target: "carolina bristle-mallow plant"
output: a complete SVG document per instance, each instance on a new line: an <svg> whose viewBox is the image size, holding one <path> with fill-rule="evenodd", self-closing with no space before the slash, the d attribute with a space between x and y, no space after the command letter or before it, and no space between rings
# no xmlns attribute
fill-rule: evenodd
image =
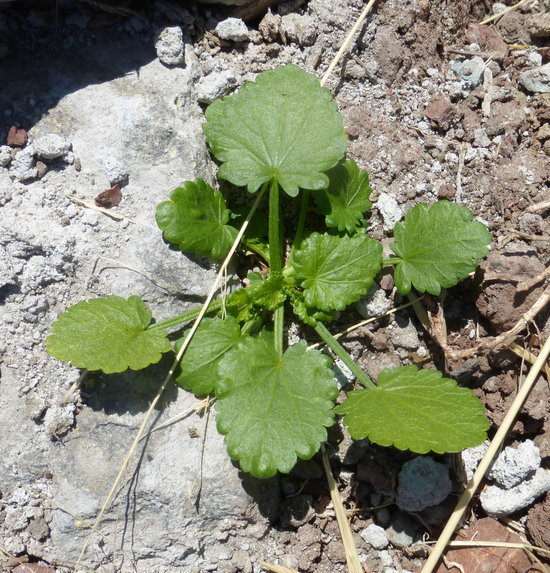
<svg viewBox="0 0 550 573"><path fill-rule="evenodd" d="M456 452L483 443L489 426L482 405L469 388L461 388L437 371L408 366L382 371L375 385L325 327L337 314L366 294L383 266L393 266L395 285L404 296L414 291L436 295L470 274L486 254L491 237L484 224L474 221L470 209L442 200L430 206L418 204L394 227L393 257L383 261L381 244L367 236L365 214L371 208L369 178L352 160L344 160L347 144L343 121L329 90L322 87L316 77L291 64L259 74L254 82L245 82L236 93L214 102L205 111L204 136L219 164L218 177L251 193L269 192L269 212L265 234L244 235L243 246L260 257L268 273L249 273L249 285L213 302L181 360L175 379L179 385L197 395L215 394L216 420L231 457L245 471L263 479L292 469L298 458L310 459L319 449L338 413L354 438L420 453ZM58 317L46 342L49 354L78 368L114 373L130 369L137 370L159 361L163 353L174 352L168 331L197 317L197 309L158 323L152 322L152 313L138 296L110 296L78 303ZM174 190L156 209L156 221L166 240L186 254L208 256L217 261L228 253L237 235L239 216L228 209L224 195L199 178ZM349 392L342 404L334 406L339 392L329 357L301 341L285 349L283 326L288 310L318 333L327 346L347 365L363 388ZM285 239L281 205L281 191L292 198L298 212L294 235ZM328 227L324 233L310 231L306 221L311 211ZM177 351L189 330L174 344Z"/></svg>

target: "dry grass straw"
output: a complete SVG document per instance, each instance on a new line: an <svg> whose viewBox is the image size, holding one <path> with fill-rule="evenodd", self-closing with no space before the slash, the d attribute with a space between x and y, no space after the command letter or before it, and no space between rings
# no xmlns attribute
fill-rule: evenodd
<svg viewBox="0 0 550 573"><path fill-rule="evenodd" d="M505 438L516 418L531 389L535 383L541 370L545 366L550 350L550 337L545 343L541 351L519 391L481 462L458 502L451 516L423 568L421 573L431 573L436 566L470 502L480 485L493 459L500 449Z"/></svg>
<svg viewBox="0 0 550 573"><path fill-rule="evenodd" d="M521 0L514 5L507 8L498 14L492 16L487 18L480 22L482 24L487 24L491 22L495 21L501 18L510 12L516 10L525 4L534 0Z"/></svg>

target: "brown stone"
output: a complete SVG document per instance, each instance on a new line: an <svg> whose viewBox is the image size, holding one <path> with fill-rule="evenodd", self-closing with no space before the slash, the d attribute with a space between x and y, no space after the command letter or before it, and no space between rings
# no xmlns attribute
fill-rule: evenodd
<svg viewBox="0 0 550 573"><path fill-rule="evenodd" d="M446 554L446 560L449 565L441 564L435 573L459 573L496 573L525 572L531 570L531 563L527 555L522 549L503 547L467 547L465 548L449 550ZM479 520L474 527L460 531L456 536L456 540L494 541L512 543L523 543L524 541L519 535L511 531L492 518L487 518ZM460 568L452 566L452 562L459 564Z"/></svg>
<svg viewBox="0 0 550 573"><path fill-rule="evenodd" d="M547 493L545 499L530 509L527 515L527 520L526 524L527 530L534 542L534 544L545 549L550 550L550 521L549 517L550 513L550 493Z"/></svg>
<svg viewBox="0 0 550 573"><path fill-rule="evenodd" d="M432 99L424 111L424 115L434 123L437 127L446 131L450 128L450 123L456 115L456 109L446 97L439 95L432 98Z"/></svg>
<svg viewBox="0 0 550 573"><path fill-rule="evenodd" d="M11 147L23 147L27 144L28 140L27 132L24 129L13 126L9 129L6 141L7 145Z"/></svg>
<svg viewBox="0 0 550 573"><path fill-rule="evenodd" d="M544 265L538 258L535 250L520 243L511 243L503 250L490 252L486 260L481 263L480 267L484 274L484 281L476 301L476 306L480 314L490 322L496 334L512 328L525 312L529 310L542 293L543 285L538 286L526 291L518 291L517 284L523 281L527 281L541 274L545 269Z"/></svg>
<svg viewBox="0 0 550 573"><path fill-rule="evenodd" d="M492 28L486 25L475 23L470 23L466 32L466 37L469 42L478 44L482 50L488 50L498 52L503 55L508 54L508 46L497 32Z"/></svg>
<svg viewBox="0 0 550 573"><path fill-rule="evenodd" d="M532 39L546 38L550 37L550 13L546 12L545 13L537 14L531 16L527 21L527 28Z"/></svg>

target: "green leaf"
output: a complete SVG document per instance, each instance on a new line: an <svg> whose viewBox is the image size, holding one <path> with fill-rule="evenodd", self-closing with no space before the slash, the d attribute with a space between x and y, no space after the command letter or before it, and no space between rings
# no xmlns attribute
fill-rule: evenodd
<svg viewBox="0 0 550 573"><path fill-rule="evenodd" d="M214 189L200 178L193 182L185 182L183 187L176 188L170 195L170 200L159 203L156 210L156 219L158 227L163 231L166 240L178 246L182 252L208 256L214 259L223 258L229 251L238 233L237 229L228 224L230 213L225 204L222 194Z"/></svg>
<svg viewBox="0 0 550 573"><path fill-rule="evenodd" d="M325 216L325 220L328 227L334 227L341 231L346 231L350 234L354 233L360 228L364 226L363 214L371 208L372 204L369 200L371 190L367 171L360 171L354 160L350 159L327 172L330 182L328 189L313 193L313 197L317 207L317 212Z"/></svg>
<svg viewBox="0 0 550 573"><path fill-rule="evenodd" d="M184 354L174 379L180 385L198 395L203 395L211 393L219 376L218 371L219 362L228 350L232 348L242 335L237 319L229 315L225 320L216 317L211 319L207 318L203 319L194 336ZM175 348L176 354L191 329L184 331L183 337L176 344Z"/></svg>
<svg viewBox="0 0 550 573"><path fill-rule="evenodd" d="M252 283L247 288L251 300L255 305L271 311L274 310L283 304L287 297L283 289L285 285L281 274L270 273L269 277L265 280L261 279Z"/></svg>
<svg viewBox="0 0 550 573"><path fill-rule="evenodd" d="M484 408L469 388L459 388L454 380L443 378L440 372L432 370L419 370L414 366L406 366L391 370L385 369L380 373L376 389L363 389L350 392L344 402L335 409L336 413L345 415L344 421L354 439L368 438L379 445L407 449L422 454L431 450L437 453L457 452L469 447L477 446L485 440L489 424L484 415Z"/></svg>
<svg viewBox="0 0 550 573"><path fill-rule="evenodd" d="M286 350L282 355L275 350L272 336L263 335L257 338L243 337L236 347L227 353L220 363L221 378L216 388L217 427L224 436L230 457L240 463L242 469L257 477L266 478L274 475L277 471L290 472L299 457L305 459L311 458L327 438L326 427L333 425L333 414L332 409L338 390L326 356L315 350L307 352L306 342L302 341Z"/></svg>
<svg viewBox="0 0 550 573"><path fill-rule="evenodd" d="M292 290L290 293L290 298L294 313L305 323L313 327L315 327L318 321L325 322L330 322L336 318L336 311L324 311L312 306L308 306L305 302L303 292Z"/></svg>
<svg viewBox="0 0 550 573"><path fill-rule="evenodd" d="M446 288L456 285L459 280L468 276L477 266L477 259L483 258L487 254L491 236L485 225L480 222L472 221L473 215L470 210L458 204L440 201L429 207L423 204L417 205L407 213L404 223L396 223L394 230L395 242L389 246L400 259L395 269L394 278L397 287L402 294L408 294L413 285L418 292L428 292L438 296L442 287Z"/></svg>
<svg viewBox="0 0 550 573"><path fill-rule="evenodd" d="M204 130L207 141L216 157L223 163L218 172L219 177L239 186L246 186L252 194L264 183L274 180L291 196L297 196L299 188L322 189L328 186L328 177L323 172L337 164L346 152L346 139L342 118L329 90L321 87L318 79L292 64L259 74L255 82L245 82L237 93L212 103L207 109Z"/></svg>
<svg viewBox="0 0 550 573"><path fill-rule="evenodd" d="M318 308L325 311L342 310L351 303L356 301L367 292L382 264L382 247L378 242L363 235L338 237L325 234L314 233L303 242L300 249L294 252L291 268L285 269L285 274L293 278L303 289L305 303L309 306Z"/></svg>
<svg viewBox="0 0 550 573"><path fill-rule="evenodd" d="M152 318L152 313L138 296L132 296L127 299L117 296L111 296L104 298L94 299L76 304L59 316L52 326L50 335L47 339L47 351L58 360L70 361L74 367L101 370L108 374L124 371L129 368L135 370L141 369L160 360L162 354L171 350L171 345L163 329L147 330Z"/></svg>

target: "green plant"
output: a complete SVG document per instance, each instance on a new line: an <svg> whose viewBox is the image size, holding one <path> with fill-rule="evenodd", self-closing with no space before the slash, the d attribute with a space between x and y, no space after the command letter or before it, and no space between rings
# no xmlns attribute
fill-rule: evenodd
<svg viewBox="0 0 550 573"><path fill-rule="evenodd" d="M344 160L346 141L342 119L328 89L321 88L317 79L292 65L259 74L255 82L246 82L236 94L214 102L207 110L204 131L213 154L221 163L218 176L236 186L246 186L250 193L269 191L268 233L254 232L244 238L244 245L264 258L268 274L250 273L248 286L210 305L208 317L202 322L183 357L175 377L177 383L198 395L216 394L217 424L232 458L246 471L263 478L291 470L299 457L308 459L319 449L336 414L342 414L352 436L419 452L455 452L483 442L488 425L481 405L469 389L461 388L438 372L409 366L381 372L376 386L328 331L324 324L367 292L383 265L393 266L396 286L403 295L415 291L436 294L467 276L487 252L491 237L484 224L472 221L472 213L462 206L446 202L415 206L395 228L392 248L396 257L383 261L381 244L367 236L364 214L371 207L368 175L351 160ZM196 318L198 311L190 311L167 321L151 323L151 313L137 295L126 299L114 296L75 304L59 317L52 327L47 343L49 353L78 367L111 373L144 367L159 360L162 353L173 351L167 330ZM221 258L229 251L237 234L238 214L230 212L221 193L199 179L173 191L169 199L157 205L156 220L166 239L184 252ZM316 350L308 351L305 340L285 349L283 333L284 315L288 309L312 328L353 373L364 389L351 391L341 406L334 407L338 392L329 357ZM296 204L298 214L294 237L285 242L281 206L281 190ZM306 222L311 194L316 215L324 217L327 232L311 232ZM175 345L178 350L189 331ZM284 245L290 249L284 258Z"/></svg>

